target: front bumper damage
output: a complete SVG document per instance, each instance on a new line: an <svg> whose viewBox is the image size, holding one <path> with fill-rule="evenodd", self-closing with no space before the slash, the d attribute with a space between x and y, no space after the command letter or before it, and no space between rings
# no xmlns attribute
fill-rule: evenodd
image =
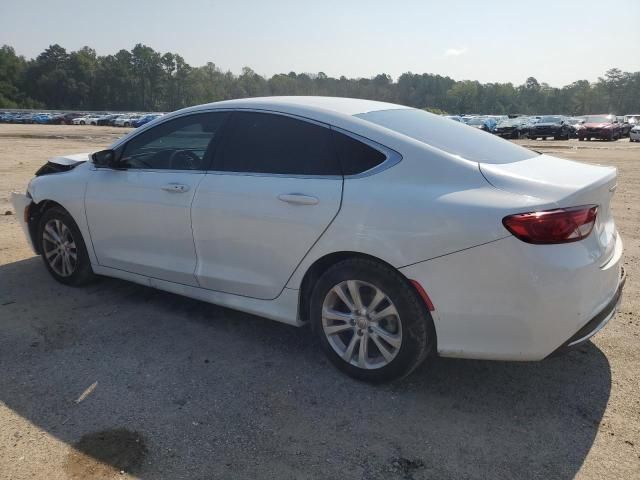
<svg viewBox="0 0 640 480"><path fill-rule="evenodd" d="M19 222L26 237L33 251L36 252L30 231L29 224L29 217L30 215L29 210L33 202L29 195L17 192L11 192L11 202L14 208L18 222Z"/></svg>

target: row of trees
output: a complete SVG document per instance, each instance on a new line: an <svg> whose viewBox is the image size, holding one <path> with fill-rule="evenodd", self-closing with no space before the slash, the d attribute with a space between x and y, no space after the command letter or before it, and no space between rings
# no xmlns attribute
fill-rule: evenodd
<svg viewBox="0 0 640 480"><path fill-rule="evenodd" d="M265 78L246 66L239 75L223 71L212 63L192 68L179 54L158 52L147 46L138 43L131 51L121 50L114 55L99 56L89 46L69 53L58 44L49 47L34 59L29 60L17 55L12 47L5 45L0 50L0 108L35 108L97 110L169 111L191 105L227 99L255 96L282 95L317 95L340 96L374 99L450 113L546 113L583 114L597 112L640 113L640 72L623 72L616 68L609 70L595 82L580 80L561 88L555 88L529 77L524 84L516 86L510 83L482 83L475 81L458 81L442 75L404 73L395 82L388 74L379 74L372 78L334 78L322 73L312 74L292 72Z"/></svg>

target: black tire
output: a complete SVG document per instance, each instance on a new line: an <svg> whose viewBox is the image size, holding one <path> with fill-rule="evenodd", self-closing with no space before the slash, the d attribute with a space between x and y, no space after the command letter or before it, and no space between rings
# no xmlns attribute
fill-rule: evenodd
<svg viewBox="0 0 640 480"><path fill-rule="evenodd" d="M395 269L373 260L361 258L353 258L339 262L328 269L318 280L313 289L310 305L310 318L313 331L329 360L340 370L356 379L373 383L387 382L405 377L424 361L426 357L434 352L436 347L436 334L432 318L423 301L411 283ZM322 310L325 299L333 287L348 280L358 280L372 285L384 292L396 308L401 324L402 339L396 355L392 360L379 368L369 369L361 368L346 361L336 352L329 342L324 332L322 321Z"/></svg>
<svg viewBox="0 0 640 480"><path fill-rule="evenodd" d="M38 225L37 234L37 240L39 249L44 263L48 271L57 281L66 285L77 286L85 285L90 282L95 278L87 251L86 246L81 233L77 225L69 213L61 207L50 207L41 217ZM74 269L70 275L64 276L55 271L46 258L45 239L45 227L51 220L57 220L67 227L76 246L75 251L77 258Z"/></svg>

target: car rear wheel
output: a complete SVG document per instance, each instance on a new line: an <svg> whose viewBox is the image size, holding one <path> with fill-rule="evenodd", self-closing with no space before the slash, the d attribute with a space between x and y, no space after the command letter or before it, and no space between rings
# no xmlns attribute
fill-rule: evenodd
<svg viewBox="0 0 640 480"><path fill-rule="evenodd" d="M77 286L90 282L94 277L87 251L80 231L73 219L63 208L53 207L43 213L38 226L38 238L41 255L47 269L56 280L63 284Z"/></svg>
<svg viewBox="0 0 640 480"><path fill-rule="evenodd" d="M397 271L373 260L356 258L342 261L330 268L320 277L313 290L311 301L311 319L312 327L330 361L340 370L357 379L372 382L384 382L404 377L413 371L435 348L435 330L430 314L413 286Z"/></svg>

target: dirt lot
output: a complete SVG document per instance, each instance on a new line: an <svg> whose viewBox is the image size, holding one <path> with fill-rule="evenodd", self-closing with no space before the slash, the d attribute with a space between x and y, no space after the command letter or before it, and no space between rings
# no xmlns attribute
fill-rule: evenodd
<svg viewBox="0 0 640 480"><path fill-rule="evenodd" d="M130 474L145 479L211 478L344 479L487 479L539 478L640 479L640 146L626 140L612 143L535 141L535 148L565 157L618 166L620 178L613 208L626 245L625 263L629 276L621 313L590 343L573 353L538 363L510 363L436 359L400 383L373 387L346 378L328 365L306 331L117 280L105 279L87 288L73 289L55 283L28 247L14 215L0 216L0 478L121 478ZM116 128L0 125L0 214L10 210L9 191L24 190L27 181L46 158L57 154L100 150L125 131Z"/></svg>

